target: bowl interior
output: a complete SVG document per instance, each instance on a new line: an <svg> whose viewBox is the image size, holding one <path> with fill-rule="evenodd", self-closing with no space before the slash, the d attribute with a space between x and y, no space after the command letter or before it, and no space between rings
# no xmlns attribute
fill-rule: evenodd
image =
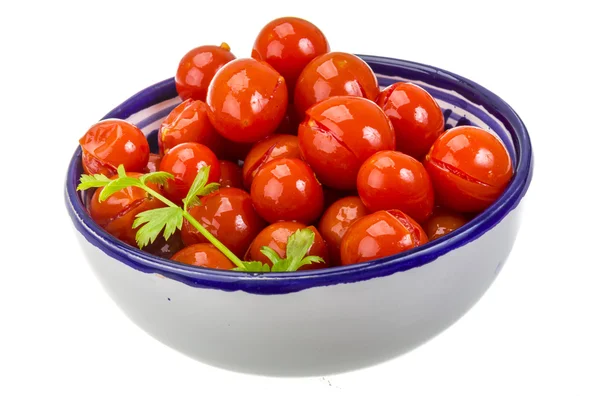
<svg viewBox="0 0 600 400"><path fill-rule="evenodd" d="M497 96L474 82L446 71L426 65L394 59L360 55L374 71L382 88L398 81L408 81L420 85L434 97L443 110L447 128L463 125L473 125L487 130L501 139L507 148L515 168L515 174L508 188L494 204L463 227L442 238L415 249L379 260L348 266L288 274L274 273L258 275L191 267L161 259L120 242L104 232L85 212L86 195L75 191L79 177L83 172L80 161L81 153L79 148L75 151L68 172L65 195L68 209L76 227L86 238L111 256L119 259L134 268L147 272L156 272L191 285L229 290L244 290L257 293L285 293L310 287L339 283L347 283L407 270L425 264L453 249L476 239L496 224L516 206L527 190L532 174L532 154L528 133L521 120L511 107ZM172 77L141 91L108 113L104 118L117 118L126 119L140 128L148 137L152 151L157 151L156 133L162 121L180 101Z"/></svg>

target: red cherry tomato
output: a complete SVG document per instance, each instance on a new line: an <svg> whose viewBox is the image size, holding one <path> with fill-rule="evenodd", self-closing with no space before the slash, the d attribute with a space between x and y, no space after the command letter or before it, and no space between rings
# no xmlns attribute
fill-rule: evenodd
<svg viewBox="0 0 600 400"><path fill-rule="evenodd" d="M125 120L113 119L107 119L94 124L79 141L82 151L82 163L84 171L88 174L103 174L110 177L116 174L117 167L122 164L127 172L142 172L147 165L150 152L149 145L146 138L140 129Z"/></svg>
<svg viewBox="0 0 600 400"><path fill-rule="evenodd" d="M333 203L323 214L319 223L319 231L325 240L329 248L330 259L333 266L340 264L340 245L343 237L348 229L356 220L369 214L368 210L358 196L350 196L341 199Z"/></svg>
<svg viewBox="0 0 600 400"><path fill-rule="evenodd" d="M219 46L211 45L206 45L195 48L185 54L180 61L175 77L176 89L180 97L184 100L191 98L195 100L205 101L209 84L216 73L221 67L230 61L234 60L235 56L231 53L230 48L225 42Z"/></svg>
<svg viewBox="0 0 600 400"><path fill-rule="evenodd" d="M347 96L338 96L324 100L307 110L307 118L301 123L298 133L299 143L303 158L308 162L322 183L333 188L345 190L355 189L357 174L361 164L369 157L378 151L395 149L395 135L390 122L381 109L373 102L364 98Z"/></svg>
<svg viewBox="0 0 600 400"><path fill-rule="evenodd" d="M396 149L419 160L426 154L435 140L442 134L445 124L443 112L433 97L424 89L412 83L397 82L384 89L378 97L377 104L381 107L392 122L396 135Z"/></svg>
<svg viewBox="0 0 600 400"><path fill-rule="evenodd" d="M438 138L426 156L424 164L431 178L436 194L436 200L439 204L457 212L474 213L479 212L490 206L501 195L512 178L513 172L511 159L503 143L492 134L480 128L468 126L460 126L447 131Z"/></svg>
<svg viewBox="0 0 600 400"><path fill-rule="evenodd" d="M286 250L288 238L296 231L302 229L307 228L307 226L301 223L290 221L285 221L272 224L263 229L256 237L251 244L245 256L245 260L250 261L258 261L273 266L269 259L260 251L263 246L269 247L275 251L281 258L287 257ZM300 268L299 270L311 270L325 268L329 266L329 258L327 246L320 234L313 226L308 226L309 229L314 232L315 238L313 243L306 255L320 256L326 262L309 264Z"/></svg>
<svg viewBox="0 0 600 400"><path fill-rule="evenodd" d="M231 270L236 266L222 253L214 246L208 243L200 243L186 247L176 253L170 260L194 266L225 270Z"/></svg>
<svg viewBox="0 0 600 400"><path fill-rule="evenodd" d="M208 183L218 182L220 177L220 166L216 155L207 147L198 143L182 143L172 148L162 159L160 165L160 170L170 173L174 176L174 179L168 181L164 188L165 195L171 200L179 204L182 199L185 198L189 190L199 171L203 167L210 166L210 170Z"/></svg>
<svg viewBox="0 0 600 400"><path fill-rule="evenodd" d="M306 65L314 58L329 51L329 45L327 39L320 29L310 22L303 19L292 17L285 17L276 19L268 23L259 33L254 43L252 57L258 60L266 61L284 77L290 93L292 93L296 80Z"/></svg>
<svg viewBox="0 0 600 400"><path fill-rule="evenodd" d="M307 164L300 159L280 158L269 162L260 169L253 181L251 187L251 198L256 210L262 218L271 223L279 221L296 221L308 224L317 220L323 209L323 191L321 185L315 177L313 172Z"/></svg>
<svg viewBox="0 0 600 400"><path fill-rule="evenodd" d="M147 194L143 189L135 187L127 187L113 194L107 199L102 202L98 201L102 189L97 189L94 194L88 206L89 213L93 220L110 234L120 240L133 246L136 246L135 237L137 230L132 228L133 223L137 214L141 212L157 208L164 207L163 203L157 199ZM151 184L147 185L159 193L161 192L157 185ZM127 175L133 177L138 177L142 174L128 172ZM112 179L117 178L114 175Z"/></svg>
<svg viewBox="0 0 600 400"><path fill-rule="evenodd" d="M358 57L352 54L340 52L330 52L315 58L304 68L297 81L293 95L296 112L300 119L304 118L305 111L313 105L332 96L350 95L362 97L375 101L379 93L379 88L377 79L369 65Z"/></svg>
<svg viewBox="0 0 600 400"><path fill-rule="evenodd" d="M251 58L244 58L232 61L219 70L211 82L208 90L207 103L210 109L209 117L212 124L219 133L231 141L246 143L255 142L273 133L285 116L288 100L288 93L284 78L268 64Z"/></svg>
<svg viewBox="0 0 600 400"><path fill-rule="evenodd" d="M183 102L173 109L162 123L158 133L158 143L161 154L165 154L172 148L177 145L182 143L193 142L202 144L210 148L218 157L222 156L226 146L226 142L224 138L218 134L211 124L208 117L208 108L206 104L199 100L188 99Z"/></svg>
<svg viewBox="0 0 600 400"><path fill-rule="evenodd" d="M357 187L360 198L371 212L392 209L399 209L421 223L425 221L432 213L434 205L434 191L430 178L422 164L411 156L395 151L383 151L375 154L365 161L358 172L357 181Z"/></svg>
<svg viewBox="0 0 600 400"><path fill-rule="evenodd" d="M235 254L239 257L243 257L250 243L266 224L254 210L250 196L245 191L235 188L222 188L202 198L201 205L194 206L190 210L190 214L204 227ZM184 220L182 228L182 239L186 245L208 242L206 238L197 231L188 221Z"/></svg>
<svg viewBox="0 0 600 400"><path fill-rule="evenodd" d="M159 257L167 259L171 259L173 255L183 248L184 246L181 236L181 232L178 230L173 233L170 237L166 240L162 234L158 236L154 242L143 248L144 251Z"/></svg>
<svg viewBox="0 0 600 400"><path fill-rule="evenodd" d="M430 241L434 240L450 233L466 224L468 220L464 215L437 207L431 216L423 225L423 227Z"/></svg>
<svg viewBox="0 0 600 400"><path fill-rule="evenodd" d="M219 182L220 187L224 187L243 188L242 169L237 164L230 161L224 160L220 160L219 162L221 174Z"/></svg>
<svg viewBox="0 0 600 400"><path fill-rule="evenodd" d="M283 135L273 135L255 144L246 157L243 167L244 186L250 190L252 181L260 168L273 159L282 158L301 158L297 136Z"/></svg>
<svg viewBox="0 0 600 400"><path fill-rule="evenodd" d="M149 159L147 163L146 168L142 171L145 173L155 172L159 170L160 163L162 158L159 154L151 153L149 155Z"/></svg>
<svg viewBox="0 0 600 400"><path fill-rule="evenodd" d="M340 248L342 265L358 263L381 258L397 254L427 243L428 239L426 234L420 225L406 214L399 210L382 210L359 219L352 224L343 237Z"/></svg>

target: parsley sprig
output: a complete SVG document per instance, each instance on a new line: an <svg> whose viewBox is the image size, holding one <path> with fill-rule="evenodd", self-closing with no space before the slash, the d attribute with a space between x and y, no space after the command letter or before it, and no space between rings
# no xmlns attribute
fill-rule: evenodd
<svg viewBox="0 0 600 400"><path fill-rule="evenodd" d="M112 179L101 174L87 175L82 173L77 190L86 190L94 188L101 190L99 197L100 202L104 201L117 192L128 187L137 187L164 203L167 207L148 210L137 214L132 226L135 229L139 228L136 233L136 243L142 248L155 241L162 231L164 239L169 239L176 231L181 229L184 217L201 234L212 244L231 260L235 266L234 270L246 272L288 272L295 271L304 265L325 261L317 256L305 256L314 241L314 232L307 228L298 230L289 237L286 248L286 258L281 258L274 250L267 246L263 246L261 252L271 261L272 266L256 261L245 262L241 260L199 223L188 211L192 207L201 203L201 197L208 195L219 188L219 183L208 183L210 166L204 167L200 169L187 195L182 202L182 207L169 200L147 185L148 183L163 185L174 178L170 173L159 171L146 174L136 177L128 176L121 164L117 169L117 176Z"/></svg>

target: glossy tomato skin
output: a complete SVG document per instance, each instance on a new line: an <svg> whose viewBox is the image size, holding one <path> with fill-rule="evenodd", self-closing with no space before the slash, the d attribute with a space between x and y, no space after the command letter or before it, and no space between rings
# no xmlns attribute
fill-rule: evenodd
<svg viewBox="0 0 600 400"><path fill-rule="evenodd" d="M175 177L171 180L163 187L165 195L172 201L179 205L184 197L185 198L191 186L197 175L200 168L210 166L210 170L208 183L218 182L220 177L220 167L219 162L215 154L207 147L198 143L182 143L172 148L162 159L160 165L160 170L170 173Z"/></svg>
<svg viewBox="0 0 600 400"><path fill-rule="evenodd" d="M103 174L110 177L116 174L117 167L122 164L127 172L142 172L148 163L150 151L149 145L145 136L140 129L125 120L115 119L107 119L94 124L79 141L82 151L82 165L86 174Z"/></svg>
<svg viewBox="0 0 600 400"><path fill-rule="evenodd" d="M284 78L268 64L251 58L241 58L230 62L217 72L209 87L207 97L207 103L210 109L209 116L211 123L220 134L231 141L245 143L252 143L264 138L274 132L285 116L288 100L288 93Z"/></svg>
<svg viewBox="0 0 600 400"><path fill-rule="evenodd" d="M216 73L225 64L235 59L235 57L226 43L222 43L220 46L210 45L199 46L191 50L184 55L180 61L175 77L176 90L182 100L190 99L205 101L209 84Z"/></svg>
<svg viewBox="0 0 600 400"><path fill-rule="evenodd" d="M170 260L198 267L203 267L215 269L228 270L235 268L235 266L226 256L210 243L198 243L186 247L177 252Z"/></svg>
<svg viewBox="0 0 600 400"><path fill-rule="evenodd" d="M421 161L435 140L443 133L445 122L442 110L432 96L424 89L414 84L406 82L398 82L389 86L382 91L377 99L377 103L384 111L392 123L396 136L396 149Z"/></svg>
<svg viewBox="0 0 600 400"><path fill-rule="evenodd" d="M324 200L322 186L317 180L311 168L301 159L279 158L266 163L258 172L251 185L251 198L256 210L262 218L271 223L279 221L297 221L302 223L309 224L317 220L323 209Z"/></svg>
<svg viewBox="0 0 600 400"><path fill-rule="evenodd" d="M468 218L462 214L441 208L437 207L427 221L422 225L430 241L432 241L448 234L463 226L468 222Z"/></svg>
<svg viewBox="0 0 600 400"><path fill-rule="evenodd" d="M360 198L371 212L382 210L399 209L420 223L424 222L432 213L434 206L434 190L429 176L423 165L413 157L397 151L382 151L371 156L361 166L357 176L357 187Z"/></svg>
<svg viewBox="0 0 600 400"><path fill-rule="evenodd" d="M251 244L244 258L248 261L258 261L273 266L269 259L260 251L263 246L270 247L282 258L286 257L286 249L288 238L296 231L307 227L306 225L298 222L290 221L277 222L266 227L258 234ZM327 246L321 235L314 226L307 226L316 236L313 243L306 255L320 256L326 262L322 263L314 263L302 267L298 270L311 270L325 268L329 266L329 256Z"/></svg>
<svg viewBox="0 0 600 400"><path fill-rule="evenodd" d="M220 187L224 187L243 188L242 168L235 163L225 160L220 160L219 162L221 175L219 181Z"/></svg>
<svg viewBox="0 0 600 400"><path fill-rule="evenodd" d="M243 167L244 186L248 189L250 189L252 181L260 168L273 159L282 158L301 158L301 156L297 137L292 135L279 134L277 135L272 135L256 143L252 148L246 157Z"/></svg>
<svg viewBox="0 0 600 400"><path fill-rule="evenodd" d="M321 218L318 227L320 233L328 245L331 263L333 265L337 265L341 262L340 255L340 245L343 237L351 225L357 220L369 214L369 212L358 196L349 196L338 200L326 209Z"/></svg>
<svg viewBox="0 0 600 400"><path fill-rule="evenodd" d="M254 209L249 195L245 191L235 188L222 188L202 198L201 204L190 208L190 214L204 227L235 254L239 257L243 257L252 240L266 225ZM209 242L185 219L182 227L182 239L186 245Z"/></svg>
<svg viewBox="0 0 600 400"><path fill-rule="evenodd" d="M148 161L146 167L143 171L145 173L155 172L159 170L159 168L162 157L161 155L153 153L151 153L150 152Z"/></svg>
<svg viewBox="0 0 600 400"><path fill-rule="evenodd" d="M202 144L208 147L219 157L221 157L226 147L226 142L224 138L218 134L211 124L208 117L208 109L207 104L199 100L188 99L182 102L170 112L161 125L158 134L158 142L160 154L165 154L172 148L177 145L182 143L193 142Z"/></svg>
<svg viewBox="0 0 600 400"><path fill-rule="evenodd" d="M420 225L406 214L399 210L381 210L359 219L352 224L342 239L340 250L342 265L346 265L369 261L397 254L427 243L428 239L426 234Z"/></svg>
<svg viewBox="0 0 600 400"><path fill-rule="evenodd" d="M480 128L469 126L460 126L444 132L434 143L425 158L424 165L430 176L435 190L437 203L454 211L466 213L476 213L482 211L491 205L503 192L513 176L513 169L510 157L502 142L492 134Z"/></svg>
<svg viewBox="0 0 600 400"><path fill-rule="evenodd" d="M142 249L146 252L165 259L171 259L173 255L183 248L184 246L181 236L181 230L177 230L168 238L170 239L165 239L161 233L153 243L151 243Z"/></svg>
<svg viewBox="0 0 600 400"><path fill-rule="evenodd" d="M102 189L100 188L95 191L88 205L88 211L93 220L105 230L113 236L126 243L137 247L135 237L137 230L132 228L133 223L137 214L141 212L153 209L160 208L165 206L162 202L146 193L143 189L135 187L129 187L116 192L100 203L99 198ZM159 193L161 192L158 186L153 184L147 185ZM127 173L128 176L135 177L139 177L141 173ZM117 178L114 175L112 179Z"/></svg>
<svg viewBox="0 0 600 400"><path fill-rule="evenodd" d="M379 93L379 88L377 78L367 63L353 54L340 52L330 52L315 58L304 68L297 81L293 96L295 109L300 120L304 119L305 111L315 104L332 96L343 96L348 95L362 97L375 101Z"/></svg>
<svg viewBox="0 0 600 400"><path fill-rule="evenodd" d="M395 135L390 122L381 109L373 102L364 98L349 96L335 96L327 99L313 106L306 112L307 116L300 125L298 133L299 146L303 157L309 164L315 172L318 178L324 185L341 190L356 190L356 178L361 164L369 157L379 151L395 149Z"/></svg>
<svg viewBox="0 0 600 400"><path fill-rule="evenodd" d="M330 49L327 39L321 30L310 22L300 18L292 17L283 17L271 21L262 28L255 41L252 52L252 57L258 60L266 61L285 78L288 89L292 94L296 80L306 65L317 56L327 53Z"/></svg>

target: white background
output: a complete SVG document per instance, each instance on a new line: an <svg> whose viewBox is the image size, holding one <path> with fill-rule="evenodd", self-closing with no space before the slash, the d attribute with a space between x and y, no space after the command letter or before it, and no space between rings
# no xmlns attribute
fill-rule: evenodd
<svg viewBox="0 0 600 400"><path fill-rule="evenodd" d="M0 398L123 399L296 398L334 396L364 398L386 390L379 398L434 399L600 399L600 292L598 167L599 163L599 25L591 1L546 2L424 1L363 2L341 6L322 0L289 2L167 1L154 5L105 0L101 2L2 2L0 8L1 181L0 336ZM80 251L63 202L63 182L68 160L86 129L116 105L139 90L174 74L180 56L196 45L226 41L238 57L248 56L256 33L267 21L286 14L308 18L325 32L334 50L396 57L431 64L466 76L494 91L515 108L530 130L536 158L534 179L526 200L526 214L516 245L502 273L483 299L460 321L432 341L406 355L385 364L342 375L301 379L275 379L237 374L202 365L156 342L126 319L95 280Z"/></svg>

